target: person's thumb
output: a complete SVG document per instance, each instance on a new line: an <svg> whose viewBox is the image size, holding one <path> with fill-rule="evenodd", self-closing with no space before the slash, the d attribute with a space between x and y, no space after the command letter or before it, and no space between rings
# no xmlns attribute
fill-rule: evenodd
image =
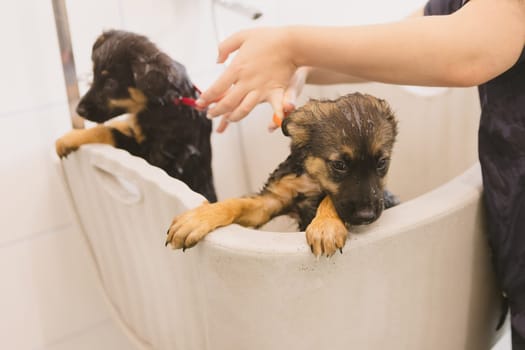
<svg viewBox="0 0 525 350"><path fill-rule="evenodd" d="M244 32L241 31L233 34L221 42L218 46L218 50L217 63L224 63L230 54L235 51L238 50L244 41Z"/></svg>
<svg viewBox="0 0 525 350"><path fill-rule="evenodd" d="M268 102L271 104L274 114L272 120L267 128L272 131L278 128L284 117L285 113L283 103L283 88L273 89L268 98Z"/></svg>
<svg viewBox="0 0 525 350"><path fill-rule="evenodd" d="M285 91L284 95L283 100L282 106L283 104L283 112L286 113L293 111L295 109L297 102L297 95L296 91L294 87L290 87Z"/></svg>

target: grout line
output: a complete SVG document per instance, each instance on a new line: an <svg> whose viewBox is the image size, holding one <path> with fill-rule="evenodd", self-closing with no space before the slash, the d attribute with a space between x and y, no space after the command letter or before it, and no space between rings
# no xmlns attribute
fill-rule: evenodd
<svg viewBox="0 0 525 350"><path fill-rule="evenodd" d="M6 111L0 112L0 118L6 118L16 116L22 114L27 114L31 112L39 112L46 111L66 105L67 107L67 100L58 100L31 107L27 108L15 109L10 111Z"/></svg>
<svg viewBox="0 0 525 350"><path fill-rule="evenodd" d="M74 227L73 222L68 222L68 223L53 227L42 231L38 231L22 237L4 241L5 242L0 242L0 250L11 246L25 243L29 241L47 236L52 234L59 233L71 227Z"/></svg>

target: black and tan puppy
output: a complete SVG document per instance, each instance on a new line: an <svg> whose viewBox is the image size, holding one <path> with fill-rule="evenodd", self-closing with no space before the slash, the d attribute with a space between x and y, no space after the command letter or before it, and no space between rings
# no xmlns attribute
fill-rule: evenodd
<svg viewBox="0 0 525 350"><path fill-rule="evenodd" d="M103 123L117 116L128 113L127 119L113 121L83 130L73 130L56 141L56 152L62 158L85 143L103 143L127 150L132 154L143 158L151 164L163 169L171 176L183 181L193 190L202 194L211 202L216 202L216 197L212 175L210 138L212 125L203 112L183 103L181 97L191 100L198 97L198 93L187 74L184 66L170 58L145 37L133 33L113 30L105 32L97 39L92 48L93 74L93 81L90 88L78 104L77 113L88 120Z"/></svg>
<svg viewBox="0 0 525 350"><path fill-rule="evenodd" d="M206 203L175 218L169 230L166 243L175 248L185 249L193 246L213 229L233 223L258 228L277 215L289 215L297 218L300 230L306 230L307 241L316 257L322 254L329 256L344 246L348 233L347 225L366 225L376 220L384 209L397 204L397 199L384 189L384 180L388 170L393 146L397 132L397 124L394 116L386 102L371 96L355 93L340 98L334 101L311 101L285 119L282 126L283 133L291 138L291 154L271 175L261 192L254 196L227 200L212 204Z"/></svg>

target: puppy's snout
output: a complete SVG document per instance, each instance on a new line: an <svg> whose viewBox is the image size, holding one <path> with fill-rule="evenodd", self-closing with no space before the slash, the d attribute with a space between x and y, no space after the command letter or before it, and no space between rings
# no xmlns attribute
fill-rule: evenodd
<svg viewBox="0 0 525 350"><path fill-rule="evenodd" d="M84 117L87 116L88 112L88 110L85 104L81 103L77 106L76 111L76 113L80 116Z"/></svg>
<svg viewBox="0 0 525 350"><path fill-rule="evenodd" d="M339 215L344 222L351 225L364 225L369 224L378 219L382 211L379 206L372 203L361 204L355 203L347 203L339 206L336 205L336 209Z"/></svg>
<svg viewBox="0 0 525 350"><path fill-rule="evenodd" d="M370 207L366 207L368 208L362 208L358 210L353 214L352 223L357 225L370 223L376 220L378 216L376 210Z"/></svg>

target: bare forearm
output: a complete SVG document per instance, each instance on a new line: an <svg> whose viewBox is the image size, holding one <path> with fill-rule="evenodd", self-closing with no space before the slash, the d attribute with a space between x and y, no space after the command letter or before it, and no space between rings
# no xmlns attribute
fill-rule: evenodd
<svg viewBox="0 0 525 350"><path fill-rule="evenodd" d="M506 5L480 6L476 4L487 0L476 0L454 15L413 18L401 22L378 25L350 27L288 27L288 33L295 64L319 67L363 79L390 83L439 86L465 86L476 85L492 78L512 66L520 55L525 41L525 30L523 5L515 5L515 0L500 0Z"/></svg>
<svg viewBox="0 0 525 350"><path fill-rule="evenodd" d="M306 84L321 85L339 84L352 83L358 83L367 82L367 80L354 76L349 75L344 73L337 72L330 70L319 68L308 68L308 74L306 80Z"/></svg>
<svg viewBox="0 0 525 350"><path fill-rule="evenodd" d="M315 67L305 67L307 74L306 83L316 85L344 84L349 83L361 83L368 82L368 80L354 76L326 69ZM423 7L421 7L411 13L408 18L420 17L424 15L424 11Z"/></svg>

